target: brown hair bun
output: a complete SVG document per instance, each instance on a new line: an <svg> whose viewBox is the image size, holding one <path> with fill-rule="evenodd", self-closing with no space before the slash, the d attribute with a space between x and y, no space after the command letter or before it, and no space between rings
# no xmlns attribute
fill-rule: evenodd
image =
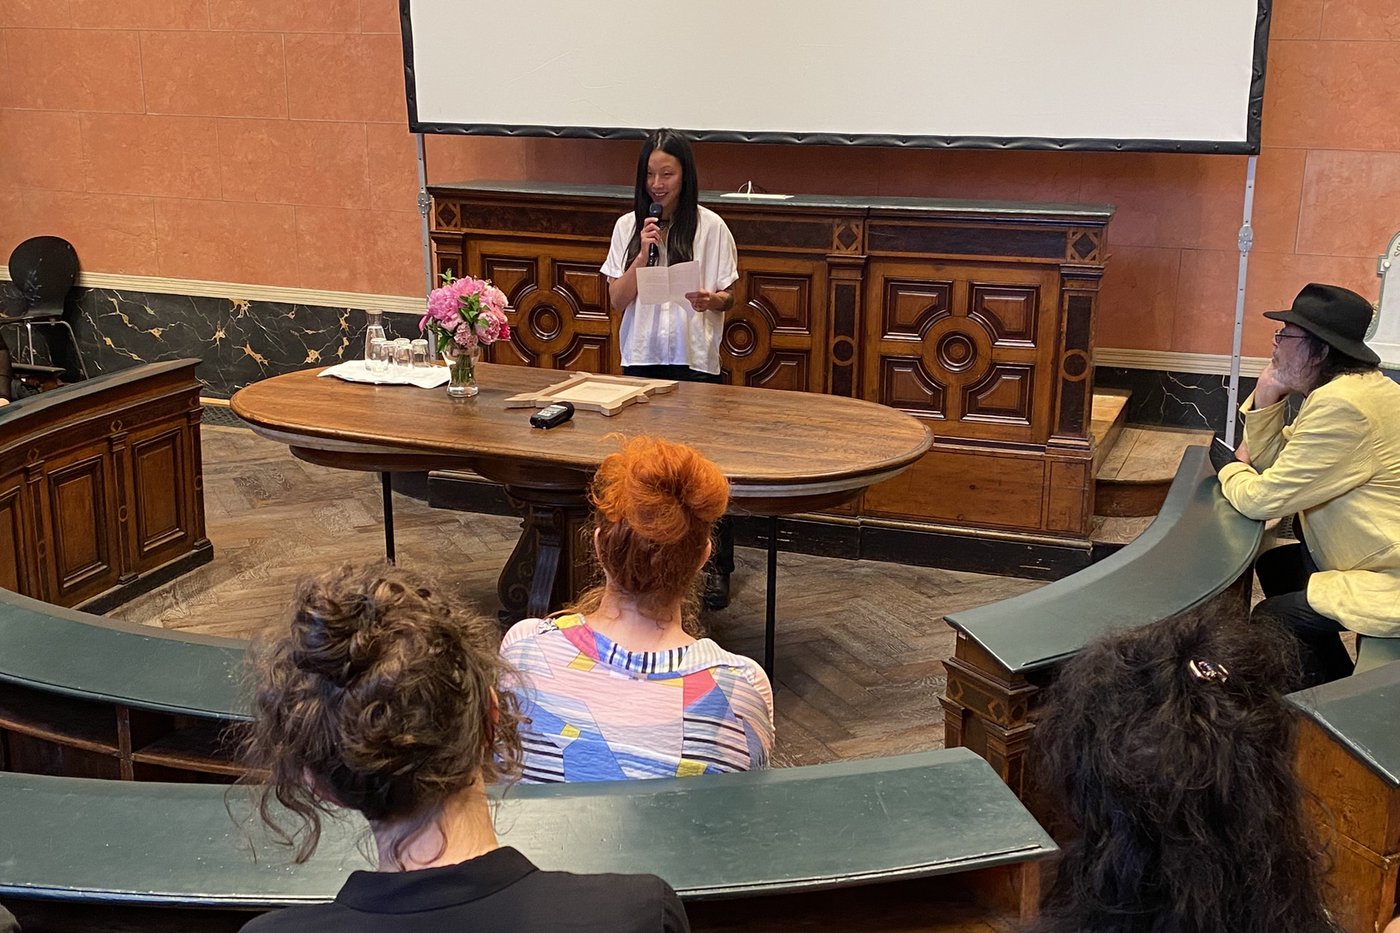
<svg viewBox="0 0 1400 933"><path fill-rule="evenodd" d="M252 724L244 750L248 769L270 774L259 810L271 826L271 797L302 820L296 858L308 858L320 836L319 816L334 804L358 811L371 821L420 818L427 827L446 798L480 781L489 784L514 774L521 759L514 696L496 688L504 671L492 622L460 612L437 596L423 577L383 563L366 566L348 565L300 583L286 632L250 651L249 670L256 679Z"/></svg>

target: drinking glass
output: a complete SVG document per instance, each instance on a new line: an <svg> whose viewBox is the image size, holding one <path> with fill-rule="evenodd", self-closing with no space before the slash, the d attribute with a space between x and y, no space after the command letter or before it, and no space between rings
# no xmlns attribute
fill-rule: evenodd
<svg viewBox="0 0 1400 933"><path fill-rule="evenodd" d="M428 352L428 341L425 339L414 339L411 344L412 366L417 367L427 367L429 364L427 356Z"/></svg>
<svg viewBox="0 0 1400 933"><path fill-rule="evenodd" d="M393 344L383 337L374 337L369 343L368 370L374 374L383 374L387 372L389 367L389 360L392 355Z"/></svg>

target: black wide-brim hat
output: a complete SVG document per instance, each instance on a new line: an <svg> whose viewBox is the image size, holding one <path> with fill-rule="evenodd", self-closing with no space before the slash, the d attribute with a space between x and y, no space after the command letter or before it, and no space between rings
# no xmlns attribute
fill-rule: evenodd
<svg viewBox="0 0 1400 933"><path fill-rule="evenodd" d="M1363 342L1374 314L1371 304L1361 296L1343 287L1313 283L1304 287L1295 298L1291 307L1286 310L1264 312L1265 317L1298 326L1340 352L1367 364L1378 365L1381 358Z"/></svg>

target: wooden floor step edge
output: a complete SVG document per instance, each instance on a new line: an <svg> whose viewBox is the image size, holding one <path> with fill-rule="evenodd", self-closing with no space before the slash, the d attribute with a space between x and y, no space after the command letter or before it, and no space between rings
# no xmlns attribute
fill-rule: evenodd
<svg viewBox="0 0 1400 933"><path fill-rule="evenodd" d="M1210 431L1162 426L1127 425L1119 436L1117 448L1103 461L1096 464L1094 514L1101 517L1128 518L1156 515L1166 494L1186 447L1209 443Z"/></svg>
<svg viewBox="0 0 1400 933"><path fill-rule="evenodd" d="M1093 443L1092 473L1097 476L1101 464L1117 442L1125 424L1130 393L1127 389L1095 389L1091 405L1091 418L1090 431Z"/></svg>

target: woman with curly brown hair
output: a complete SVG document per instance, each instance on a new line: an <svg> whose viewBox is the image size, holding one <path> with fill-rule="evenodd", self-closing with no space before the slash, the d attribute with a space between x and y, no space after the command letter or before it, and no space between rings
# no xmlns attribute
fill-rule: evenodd
<svg viewBox="0 0 1400 933"><path fill-rule="evenodd" d="M302 583L296 595L289 630L250 655L256 687L245 761L251 773L267 773L267 785L259 789L259 814L303 862L319 844L322 818L341 808L360 812L368 822L378 854L379 871L354 871L332 904L293 908L259 917L243 929L253 931L455 931L460 930L529 931L557 929L566 910L571 930L687 931L683 909L672 888L654 875L581 875L537 870L521 853L498 843L485 787L515 777L520 761L519 714L511 694L497 689L503 671L492 622L456 611L417 575L383 564L365 567L348 566ZM275 816L279 804L299 825L288 831Z"/></svg>
<svg viewBox="0 0 1400 933"><path fill-rule="evenodd" d="M1075 830L1035 929L1039 933L1333 933L1320 893L1319 854L1302 811L1302 789L1293 772L1295 717L1283 695L1300 678L1297 645L1286 631L1275 625L1186 616L1098 640L1065 665L1047 696L1035 739L1043 787L1057 797Z"/></svg>
<svg viewBox="0 0 1400 933"><path fill-rule="evenodd" d="M726 511L730 487L721 470L691 447L651 437L635 437L601 463L590 492L595 509L594 547L605 583L584 596L577 607L555 618L523 620L509 631L500 650L522 677L520 700L526 720L523 780L533 782L584 781L679 776L746 770L767 766L774 738L771 686L761 667L751 659L725 651L709 638L697 638L698 574L710 553L715 521Z"/></svg>

